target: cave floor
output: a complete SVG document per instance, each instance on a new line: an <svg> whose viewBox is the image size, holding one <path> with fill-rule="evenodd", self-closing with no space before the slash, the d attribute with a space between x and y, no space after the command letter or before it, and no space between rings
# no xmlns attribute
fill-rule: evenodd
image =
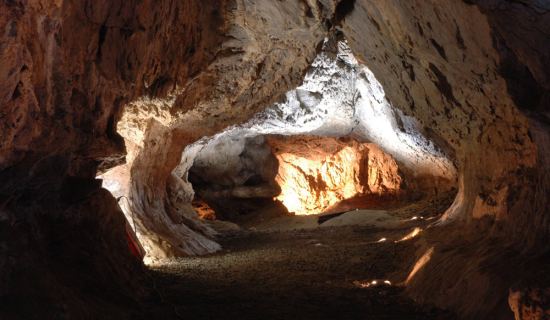
<svg viewBox="0 0 550 320"><path fill-rule="evenodd" d="M208 256L174 259L151 269L151 274L157 295L146 302L144 318L175 318L198 319L454 319L452 315L443 311L419 306L403 296L403 287L395 284L403 282L415 262L415 241L421 241L421 236L410 241L394 242L407 234L416 226L425 226L429 221L409 221L398 227L387 228L375 225L355 226L341 226L295 230L263 231L254 229L238 232L221 240L224 250ZM360 285L375 279L392 281L392 286L373 286L363 289ZM388 238L386 242L376 242L382 238Z"/></svg>

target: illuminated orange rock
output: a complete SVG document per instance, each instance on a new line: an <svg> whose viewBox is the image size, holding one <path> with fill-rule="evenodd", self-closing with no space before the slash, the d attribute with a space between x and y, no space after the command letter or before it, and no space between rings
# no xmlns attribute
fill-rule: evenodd
<svg viewBox="0 0 550 320"><path fill-rule="evenodd" d="M537 320L548 319L550 316L550 289L530 288L515 291L517 290L510 289L508 300L509 305L513 312L516 320Z"/></svg>
<svg viewBox="0 0 550 320"><path fill-rule="evenodd" d="M275 198L283 203L289 212L293 212L298 215L304 215L321 213L344 200L363 195L377 195L381 196L394 195L399 193L402 180L398 173L398 166L394 159L373 144L367 143L361 143L352 139L341 139L326 137L304 136L268 136L267 141L279 162L279 166L276 181L281 188L281 193Z"/></svg>
<svg viewBox="0 0 550 320"><path fill-rule="evenodd" d="M192 203L192 205L194 209L197 213L200 219L207 220L216 220L216 215L214 210L205 202L201 199L197 198L195 198Z"/></svg>

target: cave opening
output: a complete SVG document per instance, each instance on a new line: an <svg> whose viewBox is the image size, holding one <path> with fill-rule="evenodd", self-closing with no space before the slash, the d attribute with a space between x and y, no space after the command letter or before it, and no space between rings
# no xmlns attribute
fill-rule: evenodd
<svg viewBox="0 0 550 320"><path fill-rule="evenodd" d="M213 224L215 229L220 227L219 221L235 223L234 228L292 228L297 229L304 226L288 218L315 214L318 226L335 217L345 214L340 220L350 219L343 224L367 224L372 221L367 215L372 212L395 210L420 203L438 203L425 218L433 218L442 214L456 193L456 169L450 157L435 143L430 141L414 119L399 113L384 97L384 90L369 69L356 60L345 40L325 39L322 49L308 71L301 86L287 93L284 99L254 116L247 123L227 128L212 136L203 138L185 147L180 164L174 171L192 194L192 206L202 221ZM417 215L411 210L409 215L401 216L407 219ZM356 216L366 216L364 223Z"/></svg>
<svg viewBox="0 0 550 320"><path fill-rule="evenodd" d="M436 198L441 195L448 199L453 196L449 189L438 190L416 189L415 182L406 182L395 160L373 143L361 142L351 137L330 137L303 135L288 136L280 135L260 135L246 138L215 143L210 147L213 152L199 152L187 175L195 193L192 204L201 219L214 220L225 220L254 227L254 221L263 221L283 216L318 215L319 224L343 213L361 209L378 210L395 209L428 197ZM229 146L231 152L224 151Z"/></svg>
<svg viewBox="0 0 550 320"><path fill-rule="evenodd" d="M213 135L200 137L184 146L179 163L172 171L168 189L168 202L161 205L168 217L164 220L146 222L151 213L137 207L148 194L133 194L136 180L141 179L131 166L146 143L146 132L163 120L163 114L158 115L145 125L135 119L135 111L129 106L118 125L118 132L124 137L128 151L127 162L100 175L104 186L118 199L127 219L127 235L130 248L144 256L147 263L159 262L177 252L170 241L185 241L191 231L193 237L219 238L238 230L297 230L313 226L350 225L373 225L373 218L382 216L393 220L419 218L433 219L442 215L455 197L457 184L456 169L453 158L416 119L404 115L387 100L382 86L368 67L357 60L345 40L336 37L325 39L320 51L312 62L301 84L271 106L255 114L247 122L222 129ZM198 253L192 248L183 248L184 255ZM185 229L177 231L172 227L185 224Z"/></svg>
<svg viewBox="0 0 550 320"><path fill-rule="evenodd" d="M205 282L217 281L224 287L227 281L238 281L246 287L260 271L277 281L273 290L279 290L281 285L311 281L311 277L336 276L346 292L352 288L368 290L367 295L379 290L399 301L398 313L410 307L399 298L405 287L427 263L433 253L429 250L417 260L412 240L437 223L457 196L457 170L452 149L416 119L406 115L388 101L382 85L368 67L357 60L344 39L337 37L325 39L316 57L311 63L301 83L271 105L239 124L215 130L211 134L189 138L189 132L168 135L181 151L171 166L162 168L169 173L158 189L150 189L159 169L147 158L155 156L144 152L163 146L159 137L171 126L168 113L157 113L147 122L140 121L141 115L150 113L151 99L126 108L117 130L125 139L128 152L127 162L100 175L104 186L117 198L127 220L126 231L129 250L144 261L152 271L179 283L183 274L196 278L198 270L209 270L199 277ZM369 263L379 265L368 272L351 272L349 268L333 271L337 264L351 268L365 261L350 262L349 257L357 256L358 252L369 252ZM295 264L306 264L313 269L308 272L292 269ZM278 270L263 263L266 259L280 262ZM238 289L227 289L237 295L249 296ZM318 289L305 286L309 296ZM393 252L391 259L383 255L389 249ZM232 274L229 278L219 277L220 272ZM246 261L251 261L245 268L238 267ZM284 254L289 250L295 251L296 255ZM150 202L163 193L156 203ZM149 169L152 175L143 175ZM293 273L295 277L283 278Z"/></svg>

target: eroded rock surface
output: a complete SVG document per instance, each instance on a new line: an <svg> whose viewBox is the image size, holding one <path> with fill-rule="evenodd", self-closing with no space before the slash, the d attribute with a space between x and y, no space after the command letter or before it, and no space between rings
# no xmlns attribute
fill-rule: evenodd
<svg viewBox="0 0 550 320"><path fill-rule="evenodd" d="M401 182L397 164L393 158L382 151L374 144L360 143L354 140L339 140L332 138L301 136L282 137L278 136L270 136L267 140L279 162L277 174L275 180L281 189L281 194L275 197L284 204L289 211L298 215L319 214L336 205L341 201L355 197L370 195L396 197L400 194Z"/></svg>
<svg viewBox="0 0 550 320"><path fill-rule="evenodd" d="M191 168L192 181L200 189L207 184L209 198L230 197L275 197L280 191L272 181L275 175L274 160L270 148L263 144L263 134L282 134L286 135L311 134L326 136L351 136L361 141L372 141L396 159L407 178L408 188L422 194L444 192L455 185L456 171L450 155L441 150L439 145L428 140L424 131L413 118L404 115L387 101L383 88L372 73L366 66L359 64L345 42L336 38L325 39L321 51L313 61L301 85L295 89L287 92L283 100L256 114L247 122L227 129L211 137L206 137L185 148L180 163L173 173L185 181ZM181 196L192 200L194 192L190 184L183 183Z"/></svg>
<svg viewBox="0 0 550 320"><path fill-rule="evenodd" d="M546 134L533 135L533 131L540 132L520 110L527 107L514 97L514 90L518 88L502 71L503 63L502 46L510 47L526 64L528 69L516 60L512 65L532 73L540 86L544 84L542 73L549 74L540 66L546 55L534 53L548 44L547 40L538 45L536 39L548 39L547 27L537 28L544 19L545 6L539 2L477 1L482 8L459 1L413 1L375 1L357 0L354 9L344 21L342 28L351 48L358 58L372 70L384 88L389 101L406 115L414 117L430 134L431 139L447 146L456 156L459 178L459 192L453 205L447 210L443 222L460 221L456 226L457 235L446 237L449 243L458 237L467 237L463 232L473 226L500 239L482 242L498 241L502 244L516 241L539 251L542 239L548 239L550 226L546 220L541 226L530 212L538 212L537 216L547 216L548 198L533 190L549 190L547 184L537 177L547 175L546 152L536 148L543 146ZM480 271L481 267L472 261L496 264L502 257L472 250L464 255L458 252L439 253L436 245L432 261L409 291L422 301L430 301L444 307L459 309L464 317L486 318L492 310L505 308L506 292L505 287L516 281L501 274L494 267L492 276ZM516 19L523 25L528 25L533 35L527 36L526 29L519 28L525 37L521 39L510 22ZM443 286L449 295L435 296L430 292ZM469 261L467 270L459 271L460 261ZM529 21L519 18L525 15L535 17ZM526 84L524 77L515 77L516 81ZM483 307L478 306L480 299L487 299ZM501 43L497 45L494 37L497 32ZM500 288L497 299L493 289ZM532 47L527 49L526 43L531 43ZM432 267L439 264L445 265L438 268Z"/></svg>
<svg viewBox="0 0 550 320"><path fill-rule="evenodd" d="M296 0L285 2L263 0L254 2L238 1L228 4L222 29L217 30L225 36L222 42L210 49L216 51L215 57L203 70L169 92L161 100L142 96L130 103L120 125L122 134L134 149L127 158L130 176L130 187L126 188L129 205L126 215L134 214L138 222L136 231L150 257L160 257L202 254L219 250L219 245L211 239L217 234L207 226L199 222L190 204L194 194L186 181L186 170L175 169L181 159L183 149L205 135L212 135L230 125L244 121L299 83L304 72L316 55L316 49L327 35L330 23L335 18L336 2L326 1L314 4L307 1Z"/></svg>
<svg viewBox="0 0 550 320"><path fill-rule="evenodd" d="M207 4L200 1L175 2L171 1L67 1L17 0L0 2L0 182L0 230L0 294L7 308L17 309L26 299L21 317L35 317L34 310L39 310L41 314L64 318L103 317L94 313L109 307L114 317L127 315L127 310L119 313L110 298L98 298L83 292L92 287L132 299L140 279L140 261L131 256L126 244L125 221L114 198L104 190L95 178L96 174L124 161L124 140L115 132L122 105L141 95L162 95L177 83L182 84L206 65L213 56L216 45L220 36L218 30L224 9L223 3ZM209 21L209 25L201 25L200 21Z"/></svg>
<svg viewBox="0 0 550 320"><path fill-rule="evenodd" d="M516 320L538 320L550 317L550 303L549 299L550 295L550 289L543 290L539 289L525 289L527 290L510 291L508 302L514 314Z"/></svg>

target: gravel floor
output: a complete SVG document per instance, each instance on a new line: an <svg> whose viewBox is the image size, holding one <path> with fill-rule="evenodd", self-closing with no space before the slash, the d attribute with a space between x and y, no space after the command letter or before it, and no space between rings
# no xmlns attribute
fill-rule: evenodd
<svg viewBox="0 0 550 320"><path fill-rule="evenodd" d="M228 319L453 319L452 315L442 311L418 306L402 294L403 288L397 284L404 280L415 261L415 240L396 243L392 240L406 235L414 226L409 223L400 228L385 229L374 226L350 226L274 232L241 232L221 240L224 251L208 256L172 260L151 270L153 282L158 294L149 301L143 318ZM389 280L393 286L384 285L361 288L367 282ZM386 242L376 242L381 238L388 238ZM420 221L416 224L427 223Z"/></svg>

